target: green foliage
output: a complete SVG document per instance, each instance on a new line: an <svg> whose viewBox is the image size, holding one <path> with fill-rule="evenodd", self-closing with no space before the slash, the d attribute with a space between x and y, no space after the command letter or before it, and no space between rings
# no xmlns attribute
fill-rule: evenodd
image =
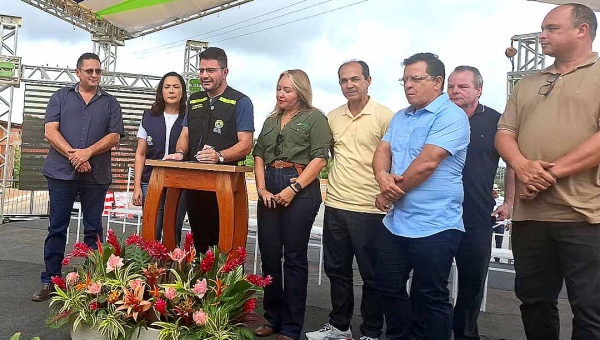
<svg viewBox="0 0 600 340"><path fill-rule="evenodd" d="M11 337L9 340L20 340L21 333L19 332L16 333L12 336ZM38 337L34 337L29 340L40 340L40 338Z"/></svg>
<svg viewBox="0 0 600 340"><path fill-rule="evenodd" d="M327 164L321 171L319 175L319 178L322 179L328 179L328 175L333 162L332 158L329 158Z"/></svg>

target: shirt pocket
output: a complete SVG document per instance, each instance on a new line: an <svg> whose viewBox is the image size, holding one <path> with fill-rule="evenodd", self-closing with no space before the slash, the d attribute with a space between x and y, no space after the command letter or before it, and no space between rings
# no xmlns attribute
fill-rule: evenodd
<svg viewBox="0 0 600 340"><path fill-rule="evenodd" d="M303 122L297 123L289 127L290 132L289 133L289 141L291 145L297 145L308 146L310 137L309 130L309 124Z"/></svg>
<svg viewBox="0 0 600 340"><path fill-rule="evenodd" d="M416 127L410 135L409 144L409 151L412 158L416 157L421 153L429 132L429 128L425 127Z"/></svg>

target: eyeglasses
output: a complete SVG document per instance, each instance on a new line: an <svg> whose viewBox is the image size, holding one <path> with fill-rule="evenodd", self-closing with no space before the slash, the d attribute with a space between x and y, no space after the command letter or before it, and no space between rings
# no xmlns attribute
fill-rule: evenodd
<svg viewBox="0 0 600 340"><path fill-rule="evenodd" d="M431 75L422 75L424 76L420 76L404 77L399 79L399 82L401 86L403 86L411 82L416 84L421 82L429 77L431 77L435 78L435 76Z"/></svg>
<svg viewBox="0 0 600 340"><path fill-rule="evenodd" d="M546 81L547 83L541 86L539 90L538 89L538 94L545 96L548 96L554 87L557 81L561 76L561 74L557 73L555 74L551 74L547 77Z"/></svg>
<svg viewBox="0 0 600 340"><path fill-rule="evenodd" d="M282 151L283 143L283 139L284 139L282 134L278 134L277 138L276 139L276 144L274 152L274 155L277 156L281 155Z"/></svg>
<svg viewBox="0 0 600 340"><path fill-rule="evenodd" d="M89 76L92 76L95 72L97 75L101 75L103 71L102 69L79 69L84 72Z"/></svg>
<svg viewBox="0 0 600 340"><path fill-rule="evenodd" d="M217 68L202 68L198 69L199 74L201 74L205 72L209 74L214 74L217 70L221 70L225 68L219 67Z"/></svg>

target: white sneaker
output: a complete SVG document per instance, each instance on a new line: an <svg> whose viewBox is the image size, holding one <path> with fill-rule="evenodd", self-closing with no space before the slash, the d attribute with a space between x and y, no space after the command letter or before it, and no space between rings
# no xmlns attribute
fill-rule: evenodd
<svg viewBox="0 0 600 340"><path fill-rule="evenodd" d="M366 336L362 336L358 339L361 340L378 340L378 338Z"/></svg>
<svg viewBox="0 0 600 340"><path fill-rule="evenodd" d="M345 331L342 331L336 328L327 322L322 328L317 331L307 332L305 335L308 340L324 340L329 338L333 339L342 338L352 338L351 328Z"/></svg>

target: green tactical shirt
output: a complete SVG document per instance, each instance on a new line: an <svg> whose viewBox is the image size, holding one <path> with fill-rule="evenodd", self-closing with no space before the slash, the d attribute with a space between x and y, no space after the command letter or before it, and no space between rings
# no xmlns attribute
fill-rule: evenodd
<svg viewBox="0 0 600 340"><path fill-rule="evenodd" d="M332 140L332 134L326 116L319 110L315 109L310 111L301 111L289 122L281 130L281 113L273 118L267 118L254 148L253 155L263 158L265 165L269 165L278 160L306 165L313 159L318 158L328 159L329 145Z"/></svg>

